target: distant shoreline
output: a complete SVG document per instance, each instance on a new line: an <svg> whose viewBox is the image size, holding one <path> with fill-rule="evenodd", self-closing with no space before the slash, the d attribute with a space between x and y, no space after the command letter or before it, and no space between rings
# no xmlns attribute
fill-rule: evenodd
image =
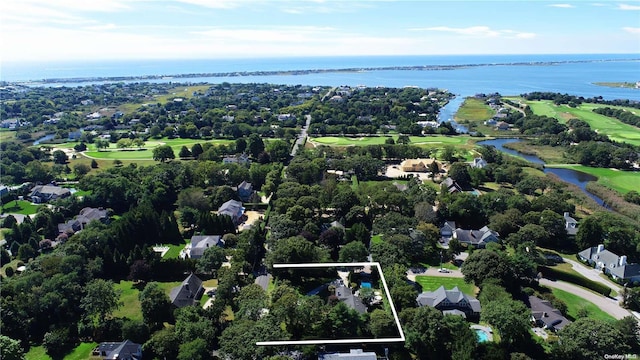
<svg viewBox="0 0 640 360"><path fill-rule="evenodd" d="M640 89L640 81L638 82L595 82L592 84L599 86L615 88L623 88Z"/></svg>
<svg viewBox="0 0 640 360"><path fill-rule="evenodd" d="M1 83L8 84L33 85L59 83L106 82L157 80L162 79L184 79L208 77L233 77L256 76L281 76L317 74L326 73L345 73L379 71L431 71L454 70L475 67L504 66L548 66L579 63L613 62L628 61L640 61L640 58L631 58L627 59L589 60L538 61L522 62L487 63L464 64L450 65L424 65L402 66L360 67L323 69L291 70L257 71L247 71L225 72L169 74L153 75L119 76L91 77L47 78L40 80L5 82ZM605 83L596 83L596 85L601 84Z"/></svg>

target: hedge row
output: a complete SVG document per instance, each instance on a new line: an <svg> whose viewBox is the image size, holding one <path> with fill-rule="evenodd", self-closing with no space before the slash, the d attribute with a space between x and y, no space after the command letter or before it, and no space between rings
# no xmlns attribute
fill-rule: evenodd
<svg viewBox="0 0 640 360"><path fill-rule="evenodd" d="M588 279L576 274L561 271L545 266L538 266L538 272L542 273L543 277L550 279L560 280L575 284L589 289L599 293L605 296L609 296L611 292L611 288L605 285Z"/></svg>

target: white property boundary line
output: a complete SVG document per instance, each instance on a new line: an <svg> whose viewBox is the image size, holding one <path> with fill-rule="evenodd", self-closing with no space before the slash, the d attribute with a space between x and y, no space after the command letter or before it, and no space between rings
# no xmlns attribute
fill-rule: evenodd
<svg viewBox="0 0 640 360"><path fill-rule="evenodd" d="M375 338L343 339L335 340L327 339L291 341L264 341L256 342L256 345L261 346L303 345L316 345L339 344L385 343L392 342L405 342L405 337L395 307L391 298L389 290L379 262L355 262L353 263L312 263L290 264L273 264L273 268L283 269L290 268L301 268L352 267L356 267L375 266L379 272L382 283L393 314L400 337L394 338Z"/></svg>

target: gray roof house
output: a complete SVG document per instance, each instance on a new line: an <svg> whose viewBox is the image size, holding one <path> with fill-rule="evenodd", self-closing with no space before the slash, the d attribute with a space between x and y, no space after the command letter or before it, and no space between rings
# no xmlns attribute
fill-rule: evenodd
<svg viewBox="0 0 640 360"><path fill-rule="evenodd" d="M376 360L377 356L375 352L366 352L361 349L350 349L349 353L326 353L318 355L318 360Z"/></svg>
<svg viewBox="0 0 640 360"><path fill-rule="evenodd" d="M45 202L61 198L64 198L71 195L71 193L69 189L53 185L36 185L31 191L29 195L34 203Z"/></svg>
<svg viewBox="0 0 640 360"><path fill-rule="evenodd" d="M478 168L480 169L486 167L488 164L483 158L479 157L478 158L474 158L470 166L473 168Z"/></svg>
<svg viewBox="0 0 640 360"><path fill-rule="evenodd" d="M571 217L569 212L564 212L565 228L566 231L568 235L576 235L577 233L578 228L578 224L576 220L575 219Z"/></svg>
<svg viewBox="0 0 640 360"><path fill-rule="evenodd" d="M440 234L442 239L450 240L453 236L454 230L455 232L456 226L455 221L446 221L442 227L440 229Z"/></svg>
<svg viewBox="0 0 640 360"><path fill-rule="evenodd" d="M129 340L126 340L122 342L105 342L101 343L93 350L92 355L95 356L99 356L106 360L138 360L142 359L142 345L133 342Z"/></svg>
<svg viewBox="0 0 640 360"><path fill-rule="evenodd" d="M442 184L446 187L447 192L452 193L459 192L463 192L462 188L456 181L449 177L448 177L443 180Z"/></svg>
<svg viewBox="0 0 640 360"><path fill-rule="evenodd" d="M528 300L530 308L532 312L532 321L537 325L546 329L553 330L560 330L565 326L572 322L563 316L560 310L554 308L549 301L533 296L529 296Z"/></svg>
<svg viewBox="0 0 640 360"><path fill-rule="evenodd" d="M335 292L336 297L342 302L346 304L349 308L353 309L362 314L367 312L367 308L360 298L354 295L351 289L343 284L341 280L334 285L336 285Z"/></svg>
<svg viewBox="0 0 640 360"><path fill-rule="evenodd" d="M198 259L202 257L205 250L210 247L215 246L223 247L224 244L221 239L221 236L217 235L196 235L191 238L191 247L189 251L189 257L192 259Z"/></svg>
<svg viewBox="0 0 640 360"><path fill-rule="evenodd" d="M488 242L499 242L499 234L486 226L485 226L478 230L468 230L457 228L453 233L453 238L457 239L460 243L464 243L479 248L484 248Z"/></svg>
<svg viewBox="0 0 640 360"><path fill-rule="evenodd" d="M418 295L416 299L419 306L428 306L433 307L441 311L454 314L464 313L464 318L475 317L479 317L481 310L480 302L476 299L463 293L457 286L450 290L446 290L444 286L441 286L433 292L424 292ZM460 312L453 312L450 310L457 310Z"/></svg>
<svg viewBox="0 0 640 360"><path fill-rule="evenodd" d="M605 249L603 243L595 247L588 248L578 253L578 258L583 261L588 263L597 269L601 269L605 274L609 274L614 280L622 282L632 281L640 281L640 264L633 263L628 264L626 255L619 256L616 254Z"/></svg>
<svg viewBox="0 0 640 360"><path fill-rule="evenodd" d="M238 185L237 190L238 195L242 201L249 202L253 193L253 189L252 184L246 181L244 181Z"/></svg>
<svg viewBox="0 0 640 360"><path fill-rule="evenodd" d="M88 224L94 220L104 222L102 223L107 223L109 219L108 215L107 210L100 208L96 208L86 207L81 209L78 215L73 219L67 221L67 222L58 224L58 233L61 234L63 233L72 234L81 230Z"/></svg>
<svg viewBox="0 0 640 360"><path fill-rule="evenodd" d="M235 200L229 200L221 205L218 211L218 215L226 215L230 216L234 223L234 224L238 225L241 221L241 219L244 213L245 208L242 206L242 202Z"/></svg>
<svg viewBox="0 0 640 360"><path fill-rule="evenodd" d="M202 284L202 280L193 274L191 274L178 286L173 288L170 293L170 300L173 305L179 308L187 306L196 305L201 297L204 291Z"/></svg>

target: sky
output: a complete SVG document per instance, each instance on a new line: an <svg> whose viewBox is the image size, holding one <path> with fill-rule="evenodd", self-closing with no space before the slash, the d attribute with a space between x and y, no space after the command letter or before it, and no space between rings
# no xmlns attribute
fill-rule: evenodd
<svg viewBox="0 0 640 360"><path fill-rule="evenodd" d="M193 59L381 55L528 54L640 53L640 1L576 1L572 2L530 1L341 0L52 0L1 0L0 5L0 62L132 59Z"/></svg>

